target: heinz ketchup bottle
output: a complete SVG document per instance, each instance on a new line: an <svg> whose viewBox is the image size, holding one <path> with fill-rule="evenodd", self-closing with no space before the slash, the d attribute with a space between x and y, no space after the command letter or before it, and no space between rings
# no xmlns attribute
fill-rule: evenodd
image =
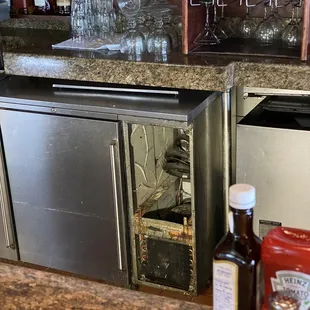
<svg viewBox="0 0 310 310"><path fill-rule="evenodd" d="M262 302L260 283L263 282L260 273L261 247L260 240L253 232L253 211L256 201L255 188L247 184L237 184L230 187L229 194L230 211L229 218L229 230L217 246L215 252L213 263L213 304L214 310L251 310L260 309Z"/></svg>

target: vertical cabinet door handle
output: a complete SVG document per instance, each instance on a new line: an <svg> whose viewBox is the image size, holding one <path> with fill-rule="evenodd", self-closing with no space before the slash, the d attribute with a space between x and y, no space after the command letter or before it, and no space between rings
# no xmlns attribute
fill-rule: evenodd
<svg viewBox="0 0 310 310"><path fill-rule="evenodd" d="M0 203L1 215L3 223L4 231L4 235L5 239L6 247L11 249L15 249L15 245L13 240L12 242L13 236L13 231L9 217L10 208L9 197L5 175L4 157L2 151L2 145L0 141Z"/></svg>
<svg viewBox="0 0 310 310"><path fill-rule="evenodd" d="M113 140L110 144L109 146L111 165L112 176L113 194L114 205L115 209L116 225L117 246L118 258L118 266L119 270L123 270L122 253L121 233L120 228L120 216L119 203L118 194L117 183L116 162L115 149L117 145L118 141L117 140Z"/></svg>

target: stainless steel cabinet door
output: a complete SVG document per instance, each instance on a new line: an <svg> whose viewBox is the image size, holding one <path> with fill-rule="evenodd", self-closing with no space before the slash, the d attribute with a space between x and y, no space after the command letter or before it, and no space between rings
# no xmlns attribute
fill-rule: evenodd
<svg viewBox="0 0 310 310"><path fill-rule="evenodd" d="M20 260L101 279L121 285L127 284L128 279L124 232L124 218L120 180L120 166L118 144L118 123L59 116L1 110L0 115L0 122L7 167L19 247Z"/></svg>
<svg viewBox="0 0 310 310"><path fill-rule="evenodd" d="M15 234L13 226L12 211L9 195L8 184L6 176L5 162L3 152L2 143L0 143L0 257L9 259L13 260L17 260L18 256L16 246L16 241Z"/></svg>

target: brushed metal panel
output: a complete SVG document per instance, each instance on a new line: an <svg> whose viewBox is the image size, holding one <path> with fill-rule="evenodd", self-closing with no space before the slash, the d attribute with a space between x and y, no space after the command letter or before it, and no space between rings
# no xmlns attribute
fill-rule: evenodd
<svg viewBox="0 0 310 310"><path fill-rule="evenodd" d="M49 115L1 110L0 115L1 127L16 225L21 260L105 280L117 284L127 284L128 278L126 262L124 271L118 270L118 261L117 236L109 146L112 141L118 139L118 124L113 122L107 122ZM126 261L123 212L121 216L123 261ZM119 171L119 155L117 155L117 171ZM121 196L119 202L123 208Z"/></svg>
<svg viewBox="0 0 310 310"><path fill-rule="evenodd" d="M3 151L2 140L0 143L0 196L1 194L0 201L0 253L0 257L13 260L17 260L18 258L16 239L14 228L12 213L12 209L10 201L8 183L6 175L5 162Z"/></svg>
<svg viewBox="0 0 310 310"><path fill-rule="evenodd" d="M224 233L224 227L225 217L223 202L223 150L222 146L223 140L223 132L221 98L219 98L207 106L207 109L194 121L193 128L193 163L191 163L194 175L194 200L195 210L194 223L195 227L194 231L196 238L197 271L198 291L204 290L207 282L212 275L212 260L215 246Z"/></svg>
<svg viewBox="0 0 310 310"><path fill-rule="evenodd" d="M310 225L310 192L308 188L310 183L310 133L306 131L285 129L267 128L243 125L237 125L237 182L248 183L254 185L257 191L257 203L254 212L254 229L257 234L259 233L259 220L268 220L281 222L282 225L295 227L309 229Z"/></svg>

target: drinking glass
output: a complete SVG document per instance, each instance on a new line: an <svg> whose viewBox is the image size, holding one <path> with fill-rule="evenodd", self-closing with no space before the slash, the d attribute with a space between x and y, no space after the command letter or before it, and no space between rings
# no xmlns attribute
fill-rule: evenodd
<svg viewBox="0 0 310 310"><path fill-rule="evenodd" d="M178 15L174 15L176 16L173 16L173 24L177 32L178 36L178 42L182 42L182 27L183 29L182 20L182 16Z"/></svg>
<svg viewBox="0 0 310 310"><path fill-rule="evenodd" d="M283 33L282 36L283 43L289 47L295 47L300 45L301 43L301 28L299 24L299 21L297 13L298 8L296 4L297 3L292 3L292 16L290 21Z"/></svg>
<svg viewBox="0 0 310 310"><path fill-rule="evenodd" d="M276 6L275 1L271 1L271 13L269 17L268 18L269 22L273 24L274 36L275 39L280 39L283 31L285 27L285 24L283 19L279 13L278 11L278 7Z"/></svg>
<svg viewBox="0 0 310 310"><path fill-rule="evenodd" d="M212 25L210 24L209 15L210 12L209 11L210 7L213 5L212 1L208 0L206 0L200 1L205 4L206 8L206 19L204 28L198 35L194 41L194 43L201 45L212 45L219 44L220 42L219 38L216 36L212 29Z"/></svg>
<svg viewBox="0 0 310 310"><path fill-rule="evenodd" d="M240 23L238 29L239 27L239 33L242 38L248 39L253 37L255 33L257 26L256 24L250 15L249 11L249 7L246 7L246 14L242 21Z"/></svg>
<svg viewBox="0 0 310 310"><path fill-rule="evenodd" d="M268 1L264 3L264 17L262 21L259 25L256 31L255 36L257 40L258 41L263 45L268 45L272 44L273 41L275 36L274 35L274 30L272 22L269 20L268 19L268 14L267 9L269 6L269 1L267 0Z"/></svg>
<svg viewBox="0 0 310 310"><path fill-rule="evenodd" d="M71 22L72 36L73 40L80 42L84 39L85 33L86 32L85 25L85 0L73 0L72 3Z"/></svg>
<svg viewBox="0 0 310 310"><path fill-rule="evenodd" d="M98 37L105 38L107 34L111 31L113 27L112 20L111 12L113 8L109 5L109 1L105 0L92 0L92 11L88 15L92 18L93 28L92 27L93 36Z"/></svg>
<svg viewBox="0 0 310 310"><path fill-rule="evenodd" d="M115 12L115 28L114 32L117 33L124 33L126 29L126 19L124 15L117 9Z"/></svg>
<svg viewBox="0 0 310 310"><path fill-rule="evenodd" d="M167 34L170 36L172 44L172 48L177 48L179 44L179 40L177 31L171 23L172 18L170 14L166 14L162 16L164 17L163 18L164 28Z"/></svg>
<svg viewBox="0 0 310 310"><path fill-rule="evenodd" d="M108 34L113 31L113 16L114 12L113 5L111 0L73 0L72 3L71 24L72 28L72 36L74 40L78 40L80 42L87 40L90 40L94 38L104 38Z"/></svg>
<svg viewBox="0 0 310 310"><path fill-rule="evenodd" d="M134 16L137 14L141 7L141 0L117 0L117 2L118 6L121 11L126 17L129 16Z"/></svg>
<svg viewBox="0 0 310 310"><path fill-rule="evenodd" d="M233 37L235 35L235 31L234 30L230 24L225 17L224 14L225 5L223 3L221 6L221 15L219 20L218 23L221 28L225 33L227 36L228 37Z"/></svg>
<svg viewBox="0 0 310 310"><path fill-rule="evenodd" d="M212 29L215 36L220 40L224 40L228 38L227 34L225 32L222 28L217 18L217 7L214 3L213 9L214 8L213 20Z"/></svg>
<svg viewBox="0 0 310 310"><path fill-rule="evenodd" d="M145 25L145 17L143 13L137 15L136 22L137 23L136 30L143 34L145 39L146 41L150 33L150 29Z"/></svg>
<svg viewBox="0 0 310 310"><path fill-rule="evenodd" d="M145 39L143 34L136 29L136 21L135 19L140 9L141 5L141 0L117 0L118 5L121 11L127 19L127 30L121 38L120 43L120 49L121 53L138 54L142 54L145 50Z"/></svg>
<svg viewBox="0 0 310 310"><path fill-rule="evenodd" d="M154 28L154 18L151 13L150 9L145 12L145 26L149 29L150 33Z"/></svg>
<svg viewBox="0 0 310 310"><path fill-rule="evenodd" d="M167 13L167 10L158 8L160 9L158 9L154 10L153 14L155 19L154 28L147 41L147 49L149 53L158 54L166 54L170 53L172 48L172 44L171 37L168 35L163 26L164 25L163 20L163 14Z"/></svg>

